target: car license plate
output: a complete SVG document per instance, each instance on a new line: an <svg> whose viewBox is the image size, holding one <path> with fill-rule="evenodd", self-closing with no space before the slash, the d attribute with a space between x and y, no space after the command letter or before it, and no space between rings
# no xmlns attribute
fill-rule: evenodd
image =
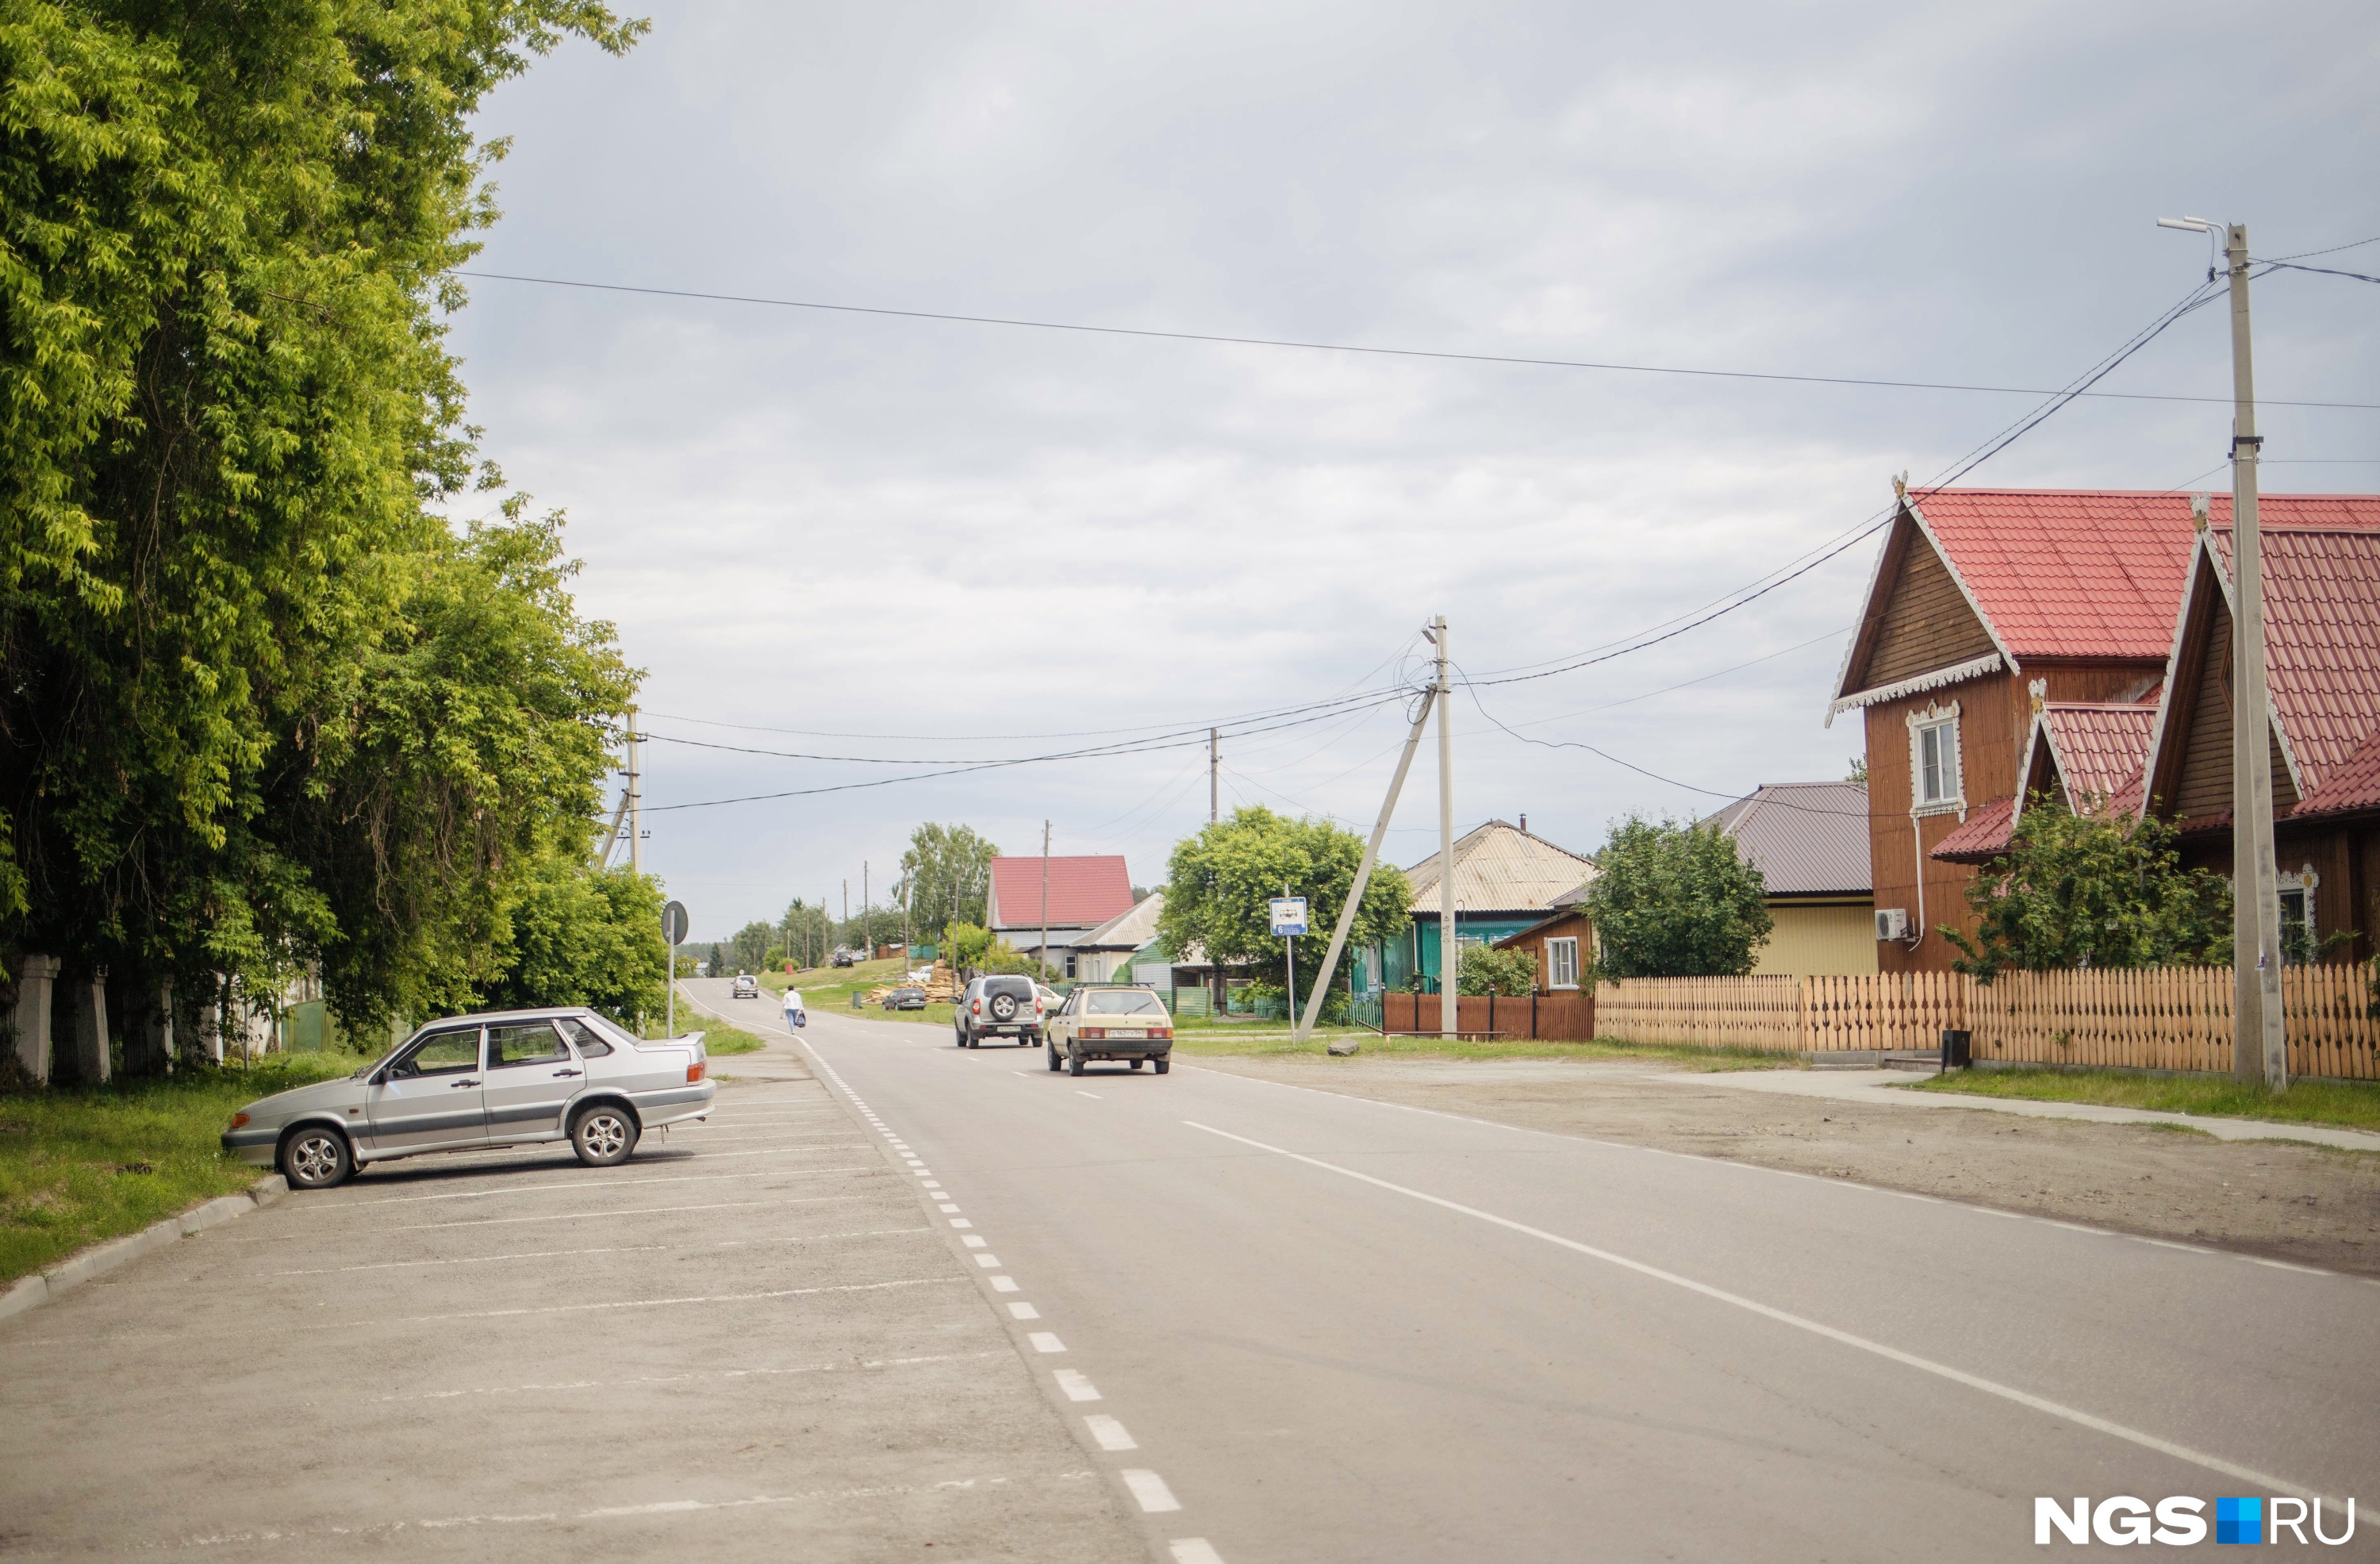
<svg viewBox="0 0 2380 1564"><path fill-rule="evenodd" d="M1146 1029L1113 1029L1109 1032L1109 1037L1122 1039L1139 1039L1147 1037Z"/></svg>

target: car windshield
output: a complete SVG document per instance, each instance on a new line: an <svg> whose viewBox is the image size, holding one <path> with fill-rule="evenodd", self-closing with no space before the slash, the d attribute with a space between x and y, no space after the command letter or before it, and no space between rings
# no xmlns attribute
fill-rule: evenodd
<svg viewBox="0 0 2380 1564"><path fill-rule="evenodd" d="M1154 994L1143 991L1120 990L1095 992L1089 997L1088 1013L1106 1016L1160 1015L1165 1014L1162 1005Z"/></svg>

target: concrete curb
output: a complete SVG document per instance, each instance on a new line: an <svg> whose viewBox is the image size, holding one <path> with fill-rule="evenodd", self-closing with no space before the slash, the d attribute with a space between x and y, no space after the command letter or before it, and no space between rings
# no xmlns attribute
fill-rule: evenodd
<svg viewBox="0 0 2380 1564"><path fill-rule="evenodd" d="M85 1249L46 1270L17 1280L0 1297L0 1320L50 1301L63 1292L119 1267L140 1255L170 1246L182 1239L274 1203L288 1192L285 1179L276 1174L262 1179L249 1191L208 1201L188 1212L159 1221L135 1233Z"/></svg>

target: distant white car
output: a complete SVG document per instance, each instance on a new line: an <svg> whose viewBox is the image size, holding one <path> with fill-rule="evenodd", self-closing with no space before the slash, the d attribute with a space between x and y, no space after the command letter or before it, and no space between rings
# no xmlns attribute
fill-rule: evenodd
<svg viewBox="0 0 2380 1564"><path fill-rule="evenodd" d="M756 976L747 973L738 973L733 983L732 998L758 998L759 994L759 984Z"/></svg>

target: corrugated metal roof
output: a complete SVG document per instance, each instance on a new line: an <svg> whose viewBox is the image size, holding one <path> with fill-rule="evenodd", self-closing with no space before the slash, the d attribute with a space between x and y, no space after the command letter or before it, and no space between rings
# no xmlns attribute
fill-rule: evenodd
<svg viewBox="0 0 2380 1564"><path fill-rule="evenodd" d="M1740 856L1761 871L1767 890L1772 896L1865 893L1871 889L1869 805L1865 784L1850 781L1765 785L1706 818L1735 839Z"/></svg>
<svg viewBox="0 0 2380 1564"><path fill-rule="evenodd" d="M2292 817L2380 805L2380 778L2365 779L2374 763L2371 744L2380 728L2380 500L2317 527L2262 521L2265 595L2267 678L2274 712L2302 776L2302 796ZM2216 528L2212 543L2228 577L2232 569L2230 530Z"/></svg>
<svg viewBox="0 0 2380 1564"><path fill-rule="evenodd" d="M1593 861L1500 820L1491 820L1455 840L1455 889L1458 914L1536 911L1549 908L1556 898L1595 877ZM1414 915L1434 919L1439 913L1439 855L1434 853L1404 872L1415 892Z"/></svg>
<svg viewBox="0 0 2380 1564"><path fill-rule="evenodd" d="M1120 855L1052 856L1048 861L1048 922L1051 927L1087 928L1102 923L1133 907L1131 884L1125 859ZM1042 921L1043 858L1017 856L991 860L990 919L995 929L1038 928Z"/></svg>
<svg viewBox="0 0 2380 1564"><path fill-rule="evenodd" d="M1152 893L1125 911L1075 940L1076 947L1087 947L1139 949L1156 937L1158 921L1164 905L1164 891Z"/></svg>
<svg viewBox="0 0 2380 1564"><path fill-rule="evenodd" d="M2157 709L2155 705L2050 703L2043 708L2042 718L2057 758L2070 807L2082 809L2093 800L2112 800L2140 781L2153 736Z"/></svg>

